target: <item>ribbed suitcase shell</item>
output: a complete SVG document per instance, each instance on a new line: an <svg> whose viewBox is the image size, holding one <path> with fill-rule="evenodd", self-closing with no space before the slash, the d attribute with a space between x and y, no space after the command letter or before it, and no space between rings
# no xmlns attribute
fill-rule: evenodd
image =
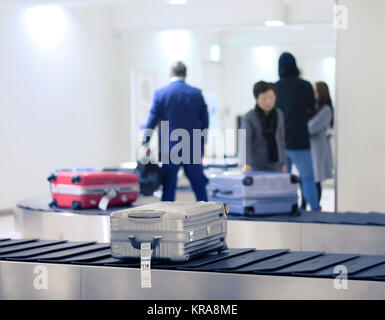
<svg viewBox="0 0 385 320"><path fill-rule="evenodd" d="M239 199L228 199L217 197L211 197L211 201L220 201L227 202L230 208L230 213L238 215L247 215L251 216L256 215L264 215L281 214L292 213L297 212L298 208L298 197L297 195L285 198L259 199L251 199L247 198Z"/></svg>
<svg viewBox="0 0 385 320"><path fill-rule="evenodd" d="M132 242L128 237L134 237L134 241L138 244L145 242L152 242L157 237L161 237L159 241L153 249L153 258L160 259L168 259L172 261L185 261L197 256L211 251L224 249L226 245L227 222L226 215L226 206L219 202L197 202L192 204L188 204L180 202L160 202L147 205L113 212L110 217L110 231L112 256L118 258L135 258L140 257L140 249L134 247Z"/></svg>
<svg viewBox="0 0 385 320"><path fill-rule="evenodd" d="M297 185L292 183L291 180L290 174L286 173L264 172L250 172L246 174L242 174L229 172L224 172L226 173L210 176L209 189L211 194L215 194L219 197L232 199L241 198L250 198L257 199L290 197L297 194Z"/></svg>
<svg viewBox="0 0 385 320"><path fill-rule="evenodd" d="M230 213L237 214L261 215L290 213L296 210L296 206L298 201L297 188L297 184L291 182L291 177L289 173L261 172L249 172L245 174L226 172L225 173L211 176L209 183L209 195L211 201L218 201L227 202L230 207Z"/></svg>

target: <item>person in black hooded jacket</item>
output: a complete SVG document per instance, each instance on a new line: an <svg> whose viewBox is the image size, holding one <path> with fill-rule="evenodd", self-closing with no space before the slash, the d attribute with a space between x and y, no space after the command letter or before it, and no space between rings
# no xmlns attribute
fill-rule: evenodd
<svg viewBox="0 0 385 320"><path fill-rule="evenodd" d="M276 107L283 111L285 122L286 163L287 170L290 172L293 163L297 167L302 183L303 196L310 205L312 210L316 211L319 210L319 202L317 190L315 186L309 136L307 123L315 111L315 100L313 88L310 82L304 80L299 77L299 71L297 67L295 58L292 54L285 52L279 57L279 74L280 80L276 83L277 91Z"/></svg>

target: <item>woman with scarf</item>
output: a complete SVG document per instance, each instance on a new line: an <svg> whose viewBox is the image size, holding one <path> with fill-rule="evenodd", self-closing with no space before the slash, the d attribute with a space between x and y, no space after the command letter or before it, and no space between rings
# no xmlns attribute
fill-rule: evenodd
<svg viewBox="0 0 385 320"><path fill-rule="evenodd" d="M285 161L285 138L284 119L282 111L275 108L276 89L274 84L260 81L254 85L253 92L256 102L256 106L242 117L241 128L246 129L246 163L243 168L245 172L250 171L263 171L286 172Z"/></svg>

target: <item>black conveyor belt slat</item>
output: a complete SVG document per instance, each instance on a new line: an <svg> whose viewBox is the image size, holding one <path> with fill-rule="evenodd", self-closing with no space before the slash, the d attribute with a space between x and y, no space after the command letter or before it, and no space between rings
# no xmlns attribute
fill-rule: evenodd
<svg viewBox="0 0 385 320"><path fill-rule="evenodd" d="M55 260L55 263L72 263L77 264L85 262L89 262L107 258L110 257L111 250L110 249L106 249L104 250L100 250L93 252L88 252L83 254L77 255L74 257L70 257L57 260Z"/></svg>
<svg viewBox="0 0 385 320"><path fill-rule="evenodd" d="M139 268L140 266L140 260L138 257L138 259L120 260L115 261L111 262L107 262L103 265L109 266L118 267L130 267ZM156 263L152 261L151 264L152 269ZM174 267L175 269L175 266Z"/></svg>
<svg viewBox="0 0 385 320"><path fill-rule="evenodd" d="M284 267L310 259L319 256L323 254L323 252L300 252L292 251L294 252L289 252L265 261L258 262L239 268L232 270L228 270L228 272L245 273L252 273L262 271L272 271Z"/></svg>
<svg viewBox="0 0 385 320"><path fill-rule="evenodd" d="M337 222L341 224L363 225L367 224L368 220L368 216L365 214L354 212L343 212L345 213L340 213L336 215L337 217Z"/></svg>
<svg viewBox="0 0 385 320"><path fill-rule="evenodd" d="M353 274L358 272L380 264L385 262L385 256L380 256L366 255L364 256L360 256L351 260L343 262L343 264L347 269L348 273L348 277ZM339 272L335 274L334 270L336 265L329 267L313 272L311 272L310 275L316 277L334 277L340 274ZM308 273L294 273L297 275L301 275L305 276L310 274Z"/></svg>
<svg viewBox="0 0 385 320"><path fill-rule="evenodd" d="M371 225L375 225L384 226L385 224L385 215L384 213L380 213L372 212L368 214L367 213L368 218L368 222L367 223Z"/></svg>
<svg viewBox="0 0 385 320"><path fill-rule="evenodd" d="M313 220L314 223L322 223L331 224L338 223L339 221L339 214L329 213L320 213L316 215L314 215Z"/></svg>
<svg viewBox="0 0 385 320"><path fill-rule="evenodd" d="M96 243L98 244L94 244L78 248L61 251L48 254L44 255L41 255L38 261L43 262L49 262L52 260L54 261L70 257L75 257L78 255L83 255L83 254L92 252L99 251L110 248L110 244L100 243Z"/></svg>
<svg viewBox="0 0 385 320"><path fill-rule="evenodd" d="M250 217L242 215L234 215L230 213L228 216L228 220L259 221L275 221L284 222L307 223L320 223L331 224L354 225L372 225L385 226L385 214L374 212L369 213L347 212L341 213L335 212L331 213L323 212L311 212L300 210L295 214L269 215ZM47 197L39 197L19 202L16 206L24 210L46 212L62 212L85 215L103 215L108 216L113 211L114 211L128 207L110 207L105 211L98 209L88 209L74 210L67 208L50 207L49 205L52 200L48 195Z"/></svg>
<svg viewBox="0 0 385 320"><path fill-rule="evenodd" d="M82 262L82 265L91 265L100 266L107 265L111 263L117 262L120 260L115 258L111 257L103 258L91 261L86 261Z"/></svg>
<svg viewBox="0 0 385 320"><path fill-rule="evenodd" d="M126 209L133 205L127 206L114 206L108 207L105 211L97 208L83 209L76 210L69 208L63 208L55 206L49 206L53 199L50 197L38 197L22 201L17 203L17 207L26 210L45 212L58 212L71 213L85 215L104 215L106 216L111 214L111 212Z"/></svg>
<svg viewBox="0 0 385 320"><path fill-rule="evenodd" d="M140 258L138 257L139 258L119 259L115 259L114 261L108 262L105 263L106 266L121 267L140 267ZM178 267L185 264L186 263L182 263L174 262L176 263L171 263L170 264L168 260L159 261L161 260L155 260L155 259L151 261L151 268L156 269L169 269L174 270Z"/></svg>
<svg viewBox="0 0 385 320"><path fill-rule="evenodd" d="M25 261L37 261L40 257L51 253L58 252L65 250L70 249L87 246L96 243L96 241L91 242L67 242L44 247L27 250L20 252L12 253L2 256L8 260L12 260L16 261L20 260Z"/></svg>
<svg viewBox="0 0 385 320"><path fill-rule="evenodd" d="M380 279L385 276L385 263L364 270L353 274L352 275L348 275L348 278L353 279L361 280L372 279Z"/></svg>
<svg viewBox="0 0 385 320"><path fill-rule="evenodd" d="M196 258L187 262L177 264L173 263L165 263L165 262L152 265L154 269L158 269L193 268L205 265L213 262L222 260L241 255L256 250L253 248L230 248L232 249L227 249L218 253L214 253L206 255L205 256Z"/></svg>
<svg viewBox="0 0 385 320"><path fill-rule="evenodd" d="M195 268L196 270L203 271L229 270L237 268L269 258L283 254L289 251L288 249L283 249L281 250L257 250L233 257L223 260L218 261L211 263ZM188 270L195 269L190 267L188 268L179 268L181 269Z"/></svg>
<svg viewBox="0 0 385 320"><path fill-rule="evenodd" d="M275 276L281 275L320 278L335 278L334 268L338 265L344 265L347 269L349 279L360 280L385 281L385 255L334 254L319 252L311 252L289 251L288 249L268 250L242 249L227 249L218 253L210 253L203 257L197 258L181 264L154 260L151 267L155 269L224 272L237 274L244 273ZM140 268L140 259L121 260L111 257L110 243L82 242L53 241L29 239L25 244L22 239L15 243L5 239L1 242L7 242L12 244L0 249L0 259L5 259L13 261L54 263L135 268Z"/></svg>
<svg viewBox="0 0 385 320"><path fill-rule="evenodd" d="M299 211L299 214L295 215L283 215L261 216L252 217L229 214L228 217L229 220L258 221L274 221L285 222L308 223L321 223L330 224L353 225L372 225L385 226L385 214L372 212L373 213L344 212L342 213L335 212L331 213L321 212L315 212Z"/></svg>
<svg viewBox="0 0 385 320"><path fill-rule="evenodd" d="M276 273L283 274L290 274L308 272L314 272L327 267L335 265L339 263L347 261L355 258L359 256L355 254L334 254L326 253L322 255L310 260L306 261L284 268L275 271Z"/></svg>
<svg viewBox="0 0 385 320"><path fill-rule="evenodd" d="M7 241L11 239L9 238L2 238L4 239L0 239L0 242Z"/></svg>
<svg viewBox="0 0 385 320"><path fill-rule="evenodd" d="M154 269L182 269L186 267L197 266L201 266L207 264L211 262L229 258L241 255L245 253L254 251L256 249L248 248L245 249L241 248L240 249L236 248L237 249L227 249L218 253L210 253L202 257L198 257L186 262L177 263L171 263L166 260L162 261L154 259L151 263L151 267ZM133 259L121 260L116 259L114 262L106 263L107 266L124 267L140 267L140 261L138 257L137 259Z"/></svg>
<svg viewBox="0 0 385 320"><path fill-rule="evenodd" d="M32 242L35 242L39 240L40 239L37 238L33 239L20 239L10 240L12 239L5 240L0 243L0 249L6 247L10 246L19 245Z"/></svg>
<svg viewBox="0 0 385 320"><path fill-rule="evenodd" d="M62 243L66 243L68 241L62 240L55 241L41 240L41 241L37 241L26 243L15 245L3 248L0 248L0 259L2 259L4 254L4 256L5 256L11 253L24 251L26 250L45 247L48 246Z"/></svg>

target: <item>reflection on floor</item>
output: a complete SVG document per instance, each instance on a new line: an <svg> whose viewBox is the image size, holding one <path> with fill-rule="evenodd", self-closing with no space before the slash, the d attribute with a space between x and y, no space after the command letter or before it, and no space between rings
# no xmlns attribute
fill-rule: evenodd
<svg viewBox="0 0 385 320"><path fill-rule="evenodd" d="M335 210L335 190L332 188L327 188L325 186L323 191L322 189L322 195L320 204L322 209L322 211L329 212L334 212Z"/></svg>
<svg viewBox="0 0 385 320"><path fill-rule="evenodd" d="M14 218L12 214L12 210L8 210L10 211L4 212L0 211L0 238L21 238L20 234L15 230L14 223ZM321 203L322 211L326 211L330 212L334 211L334 189L325 186L322 196ZM189 190L185 190L183 191L179 191L177 194L176 200L181 201L187 202L191 202L195 201L194 194Z"/></svg>

